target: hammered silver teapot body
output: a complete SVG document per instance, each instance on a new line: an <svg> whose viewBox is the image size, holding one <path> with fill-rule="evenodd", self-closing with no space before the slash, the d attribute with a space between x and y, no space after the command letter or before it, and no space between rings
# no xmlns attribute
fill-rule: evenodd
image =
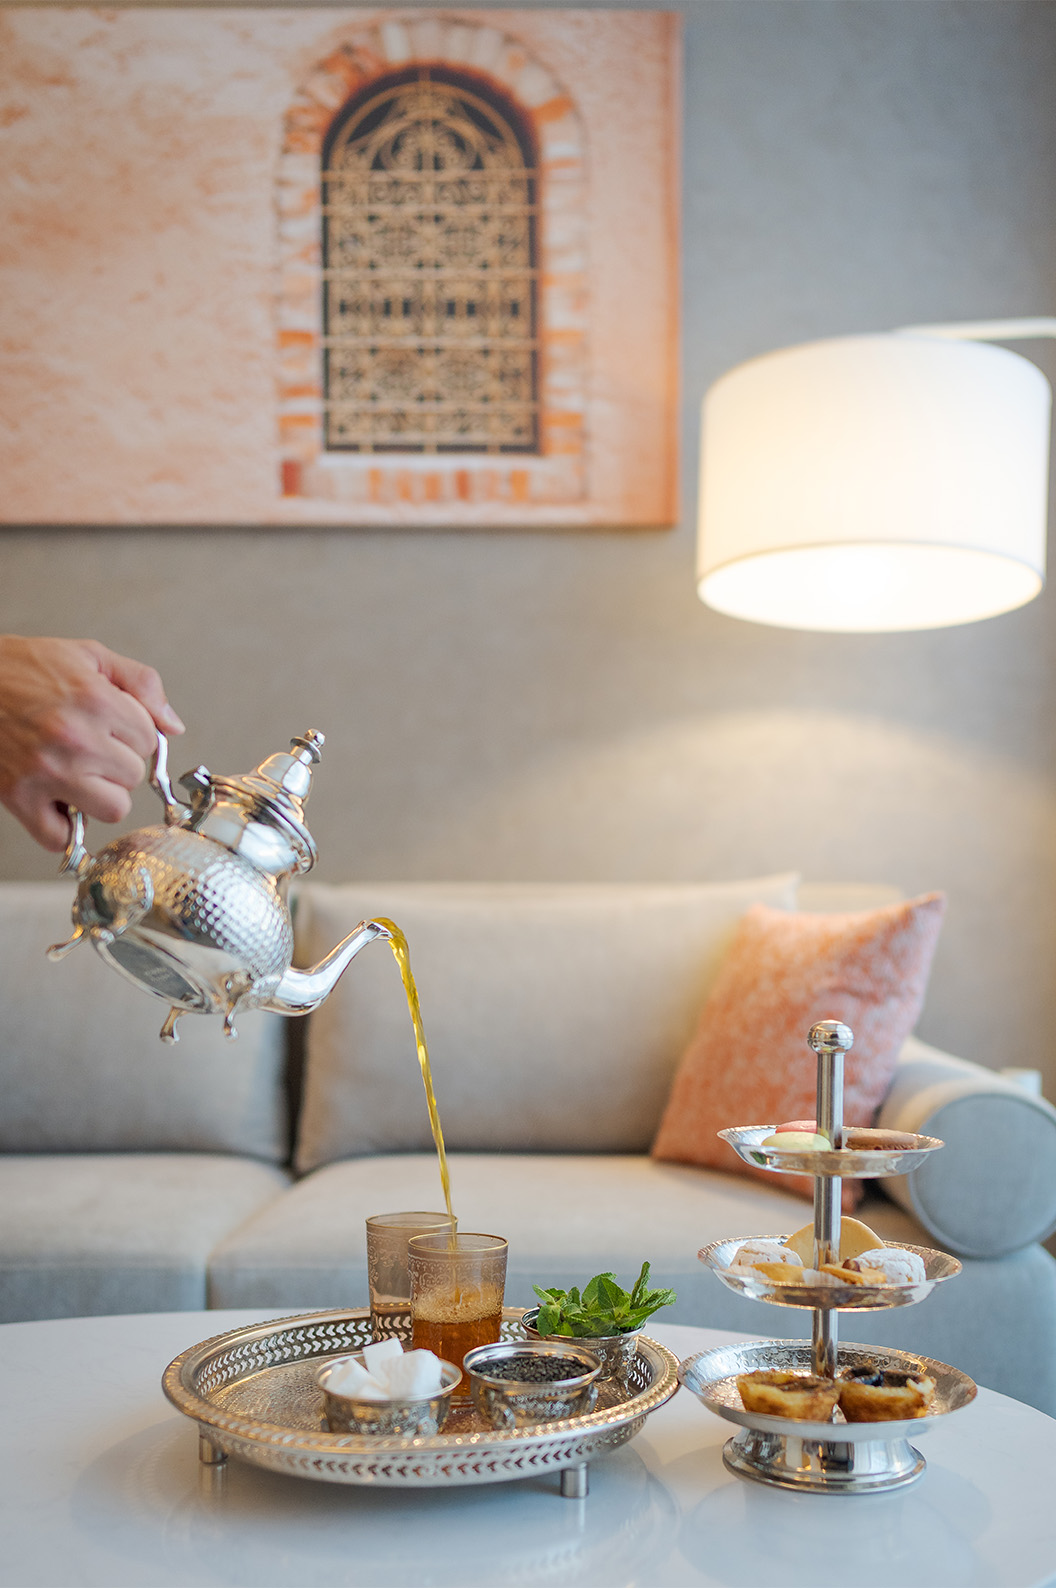
<svg viewBox="0 0 1056 1588"><path fill-rule="evenodd" d="M291 741L290 752L269 757L248 775L214 776L201 765L179 779L190 803L175 798L167 773L167 740L160 733L149 782L164 803L165 821L119 837L93 857L85 848L83 814L71 809L71 835L61 868L78 876L71 938L48 949L49 958L60 959L85 938L126 979L170 1005L160 1036L166 1042L178 1041L176 1022L184 1011L223 1015L225 1034L234 1038L236 1013L254 1007L286 1015L307 1014L325 999L352 958L368 942L391 935L381 922L363 922L311 970L292 969L293 929L285 894L289 877L312 869L318 854L303 817L314 767L319 761L324 735L311 730Z"/></svg>

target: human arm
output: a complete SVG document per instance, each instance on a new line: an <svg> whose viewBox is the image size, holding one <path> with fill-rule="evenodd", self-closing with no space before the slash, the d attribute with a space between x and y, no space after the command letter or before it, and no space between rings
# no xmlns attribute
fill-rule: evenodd
<svg viewBox="0 0 1056 1588"><path fill-rule="evenodd" d="M65 807L72 805L94 819L110 822L122 820L131 808L130 792L144 778L145 763L156 747L158 729L169 735L184 732L182 722L168 704L161 678L153 668L122 656L95 641L0 635L0 801L45 849L59 852L67 842L70 829Z"/></svg>

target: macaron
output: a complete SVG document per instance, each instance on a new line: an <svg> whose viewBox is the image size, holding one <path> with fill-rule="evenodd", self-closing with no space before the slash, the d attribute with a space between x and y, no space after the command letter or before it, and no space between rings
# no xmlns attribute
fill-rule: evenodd
<svg viewBox="0 0 1056 1588"><path fill-rule="evenodd" d="M832 1145L826 1136L811 1131L783 1129L767 1137L759 1144L763 1147L772 1147L790 1151L829 1151Z"/></svg>

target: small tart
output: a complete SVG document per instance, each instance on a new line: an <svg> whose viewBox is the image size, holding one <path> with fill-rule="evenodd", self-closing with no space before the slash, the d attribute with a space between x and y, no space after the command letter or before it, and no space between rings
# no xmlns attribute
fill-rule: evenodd
<svg viewBox="0 0 1056 1588"><path fill-rule="evenodd" d="M838 1388L834 1380L780 1370L758 1370L737 1376L738 1389L745 1409L757 1413L806 1421L829 1421L837 1401Z"/></svg>
<svg viewBox="0 0 1056 1588"><path fill-rule="evenodd" d="M848 1422L891 1421L924 1417L931 1407L935 1394L935 1381L928 1374L876 1368L875 1364L867 1363L857 1367L840 1370L837 1380L840 1409Z"/></svg>
<svg viewBox="0 0 1056 1588"><path fill-rule="evenodd" d="M831 1275L841 1282L852 1285L886 1285L888 1281L886 1274L880 1268L864 1267L852 1269L841 1264L821 1264L821 1272Z"/></svg>

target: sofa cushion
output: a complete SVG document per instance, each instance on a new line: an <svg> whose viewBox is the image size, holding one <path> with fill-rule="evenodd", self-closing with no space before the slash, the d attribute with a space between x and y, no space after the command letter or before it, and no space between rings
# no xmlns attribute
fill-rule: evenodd
<svg viewBox="0 0 1056 1588"><path fill-rule="evenodd" d="M199 1309L206 1305L207 1259L218 1240L285 1190L289 1177L273 1166L221 1154L143 1154L13 1155L0 1157L0 1204L5 1212L0 1230L0 1321L129 1312Z"/></svg>
<svg viewBox="0 0 1056 1588"><path fill-rule="evenodd" d="M919 1219L938 1244L968 1257L999 1257L1046 1238L1056 1227L1056 1108L990 1070L944 1053L914 1038L906 1042L878 1120L886 1128L936 1136L946 1144L911 1175L884 1182L890 1195Z"/></svg>
<svg viewBox="0 0 1056 1588"><path fill-rule="evenodd" d="M817 1060L806 1039L814 1022L831 1018L845 1022L854 1032L854 1045L844 1059L843 1118L848 1125L869 1125L888 1088L901 1046L919 1015L945 907L941 893L871 911L833 914L783 913L758 905L745 914L679 1068L653 1149L654 1157L770 1177L770 1172L747 1165L717 1133L736 1126L812 1118L816 1108ZM783 1176L789 1188L813 1197L814 1182L806 1176ZM861 1188L857 1181L844 1182L844 1206L855 1205Z"/></svg>
<svg viewBox="0 0 1056 1588"><path fill-rule="evenodd" d="M220 1019L189 1014L181 1023L179 1045L167 1047L158 1036L167 1005L128 983L84 943L58 964L47 961L46 947L71 935L72 882L7 884L0 888L0 1075L0 1152L173 1150L244 1153L279 1163L287 1154L287 1125L283 1078L283 1018L255 1011L238 1019L238 1040L224 1040Z"/></svg>
<svg viewBox="0 0 1056 1588"><path fill-rule="evenodd" d="M342 886L306 885L299 891L296 921L298 964L314 963L363 918L390 917L406 934L419 991L445 1137L451 1149L542 1150L552 1152L644 1150L652 1139L677 1058L741 915L755 901L792 909L796 877L789 874L752 881L701 885L362 884ZM360 1153L414 1150L429 1145L430 1131L405 999L393 955L380 945L360 955L310 1022L305 1089L295 1160L300 1171Z"/></svg>

